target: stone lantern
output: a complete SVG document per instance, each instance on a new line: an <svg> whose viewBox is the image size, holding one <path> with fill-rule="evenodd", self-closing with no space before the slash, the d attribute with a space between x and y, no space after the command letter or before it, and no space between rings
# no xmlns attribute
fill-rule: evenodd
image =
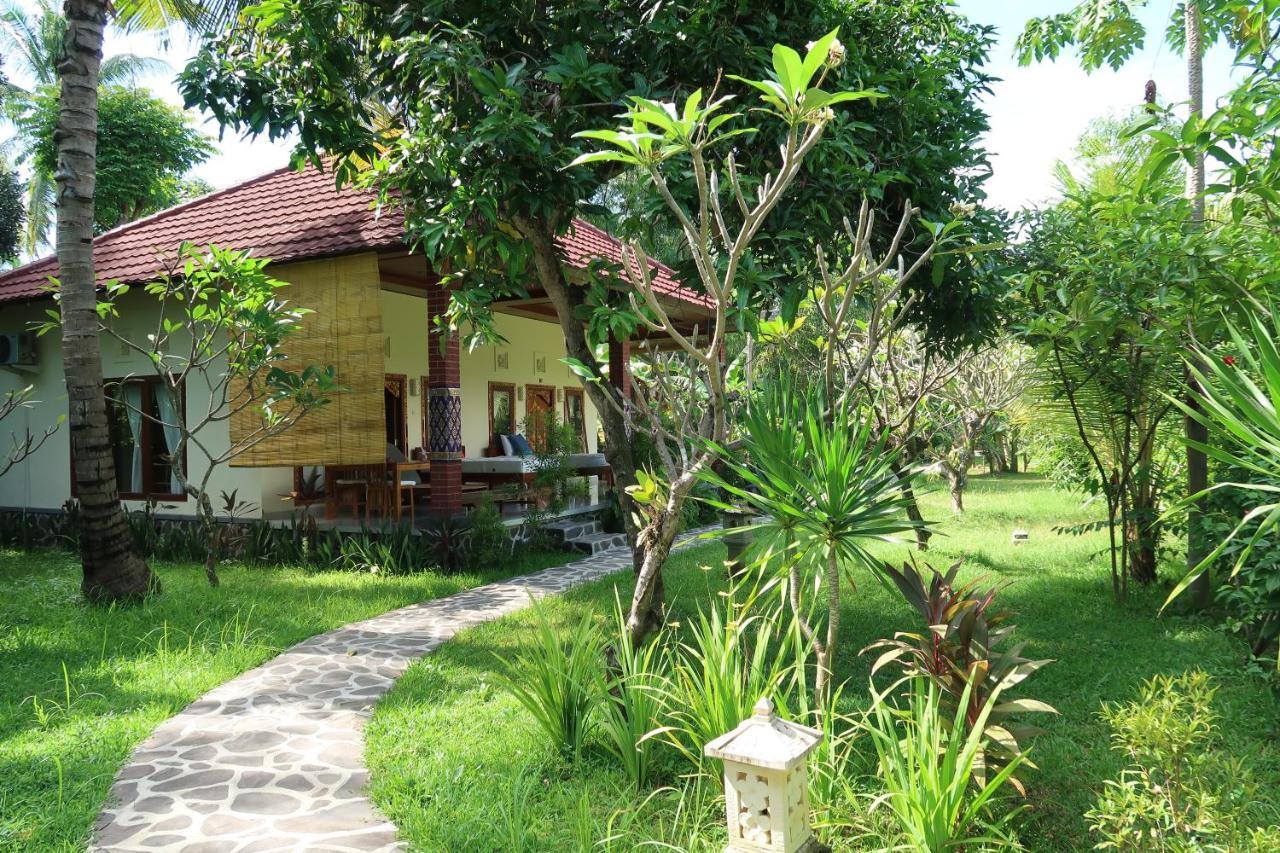
<svg viewBox="0 0 1280 853"><path fill-rule="evenodd" d="M824 849L814 838L810 829L806 757L823 739L823 732L780 719L774 713L774 704L767 698L762 698L754 707L754 714L732 731L706 744L705 755L723 760L728 834L726 853L812 853Z"/></svg>

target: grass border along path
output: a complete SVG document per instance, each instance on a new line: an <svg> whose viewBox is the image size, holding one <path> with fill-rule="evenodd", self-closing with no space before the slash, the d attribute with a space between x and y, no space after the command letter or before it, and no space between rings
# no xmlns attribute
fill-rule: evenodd
<svg viewBox="0 0 1280 853"><path fill-rule="evenodd" d="M74 556L58 551L0 552L0 673L0 851L83 851L118 770L132 752L155 728L212 688L278 655L280 651L320 632L411 604L453 594L515 573L529 572L570 561L572 555L557 552L523 555L492 572L445 575L429 572L400 576L229 565L222 568L222 586L210 590L199 566L157 563L165 594L138 607L107 608L85 605L79 593L79 567Z"/></svg>

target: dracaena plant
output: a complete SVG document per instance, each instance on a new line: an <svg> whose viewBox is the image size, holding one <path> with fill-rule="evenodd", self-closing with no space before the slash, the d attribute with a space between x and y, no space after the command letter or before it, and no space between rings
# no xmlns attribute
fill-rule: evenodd
<svg viewBox="0 0 1280 853"><path fill-rule="evenodd" d="M724 461L724 473L708 470L701 476L728 496L728 501L706 500L724 510L744 506L761 519L750 526L756 533L755 557L758 567L783 579L790 611L816 658L815 706L824 708L831 682L833 654L839 639L842 583L855 568L878 569L880 564L866 549L877 541L899 542L918 525L905 515L906 497L896 467L897 453L847 399L831 401L819 390L795 392L790 385L779 382L767 384L744 416L740 453L717 448ZM826 625L824 630L814 612L825 604Z"/></svg>
<svg viewBox="0 0 1280 853"><path fill-rule="evenodd" d="M1045 702L1024 698L1004 700L987 707L998 693L1014 687L1050 661L1029 659L1022 654L1025 643L1012 643L1015 626L1008 622L1009 612L993 609L998 587L981 588L981 578L957 584L960 562L954 563L945 574L926 564L928 578L912 563L904 563L901 569L885 563L882 570L926 623L926 631L898 633L863 650L884 649L872 667L873 674L889 664L899 665L907 676L924 676L939 685L943 702L956 711L962 708L967 725L983 727L984 745L977 780L985 784L987 772L1015 761L1034 767L1024 756L1021 743L1040 730L1014 721L1014 716L1032 712L1057 713ZM1022 786L1015 778L1011 782L1022 792Z"/></svg>

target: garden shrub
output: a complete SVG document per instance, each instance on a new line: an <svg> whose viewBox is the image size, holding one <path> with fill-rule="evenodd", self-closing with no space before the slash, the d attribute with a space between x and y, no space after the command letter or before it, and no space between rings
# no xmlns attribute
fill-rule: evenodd
<svg viewBox="0 0 1280 853"><path fill-rule="evenodd" d="M982 751L978 779L989 770L1022 762L1034 768L1024 757L1019 743L1039 730L1013 720L1012 716L1030 712L1056 713L1055 709L1040 701L1023 698L993 704L992 698L1003 690L1020 683L1050 661L1030 659L1022 655L1022 645L1010 643L1016 626L1007 623L1009 612L992 610L997 589L979 590L979 580L957 585L956 578L961 564L958 560L944 575L926 563L929 580L910 562L899 569L886 563L884 571L908 603L921 615L925 624L922 632L898 632L895 636L869 645L864 651L885 649L872 666L873 674L889 663L897 664L908 677L922 676L938 686L944 709L973 726L987 728L981 734ZM1021 791L1021 783L1014 777L1010 782Z"/></svg>
<svg viewBox="0 0 1280 853"><path fill-rule="evenodd" d="M563 634L552 621L544 606L535 604L533 610L536 629L526 640L523 649L511 663L503 661L503 671L499 676L500 683L531 715L559 752L578 757L594 724L601 693L603 637L589 612Z"/></svg>
<svg viewBox="0 0 1280 853"><path fill-rule="evenodd" d="M1131 763L1118 779L1107 780L1095 807L1086 816L1099 839L1097 848L1131 851L1229 850L1269 850L1280 838L1280 828L1275 826L1276 813L1260 814L1260 790L1247 764L1222 750L1213 703L1216 687L1208 674L1198 670L1175 676L1157 675L1145 683L1135 701L1105 706L1101 715L1111 725L1113 748L1124 753Z"/></svg>
<svg viewBox="0 0 1280 853"><path fill-rule="evenodd" d="M971 847L989 850L1016 849L1018 845L1009 824L1024 805L1004 811L998 807L1003 789L1024 757L1017 754L995 774L984 777L985 732L988 717L999 700L1000 688L988 694L976 720L967 719L968 689L957 703L947 703L937 682L921 676L910 677L904 703L892 704L889 695L897 686L879 695L872 686L874 703L864 726L875 748L878 764L877 784L884 792L874 799L872 808L887 806L909 843L907 849L939 851Z"/></svg>
<svg viewBox="0 0 1280 853"><path fill-rule="evenodd" d="M1277 679L1276 646L1280 631L1280 550L1275 549L1275 536L1266 534L1258 539L1233 578L1217 585L1216 598L1226 611L1226 628L1249 644L1252 670L1271 679ZM1221 488L1207 496L1205 513L1200 522L1207 541L1223 542L1256 502L1256 495L1239 489ZM1251 540L1253 529L1247 527L1241 534L1227 542L1217 564L1224 567L1236 565ZM1242 470L1224 468L1214 473L1216 483L1234 482L1273 487L1279 484L1263 480Z"/></svg>
<svg viewBox="0 0 1280 853"><path fill-rule="evenodd" d="M511 557L515 544L502 520L501 513L491 499L486 496L475 507L468 517L467 522L470 530L469 553L469 563L474 568L491 567Z"/></svg>

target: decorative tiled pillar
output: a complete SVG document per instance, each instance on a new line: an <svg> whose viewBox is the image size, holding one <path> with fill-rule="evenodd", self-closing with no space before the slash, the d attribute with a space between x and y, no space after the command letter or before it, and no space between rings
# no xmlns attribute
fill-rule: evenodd
<svg viewBox="0 0 1280 853"><path fill-rule="evenodd" d="M457 334L445 336L436 325L435 318L446 315L450 297L449 290L434 284L428 290L428 358L429 364L427 393L431 491L430 510L435 515L454 515L461 511L461 489L462 483L461 460L463 454L462 437L459 343Z"/></svg>

